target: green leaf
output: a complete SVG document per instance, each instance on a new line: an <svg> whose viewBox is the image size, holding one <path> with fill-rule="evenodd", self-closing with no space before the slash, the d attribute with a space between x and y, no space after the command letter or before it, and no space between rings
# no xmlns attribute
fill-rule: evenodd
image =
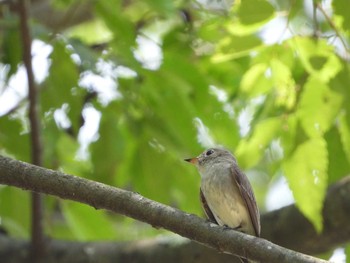
<svg viewBox="0 0 350 263"><path fill-rule="evenodd" d="M155 10L163 15L166 14L168 14L174 12L175 10L174 2L172 1L154 0L146 0L147 4Z"/></svg>
<svg viewBox="0 0 350 263"><path fill-rule="evenodd" d="M286 159L282 166L291 190L292 190L296 205L300 210L313 224L317 232L320 233L322 229L322 211L327 185L328 177L327 179L328 158L327 145L324 139L320 137L316 138L313 138L299 145L290 158Z"/></svg>
<svg viewBox="0 0 350 263"><path fill-rule="evenodd" d="M212 56L212 63L219 63L237 58L248 55L252 51L260 47L262 47L262 43L260 38L254 35L242 36L237 36L233 35L226 38L222 38L222 41L219 42L217 46L217 50L216 54Z"/></svg>
<svg viewBox="0 0 350 263"><path fill-rule="evenodd" d="M328 176L329 176L328 185L336 182L341 178L349 174L350 172L350 162L345 153L341 139L344 134L342 135L337 128L338 127L333 126L325 135L325 139L327 142L327 147L329 154L329 159ZM346 123L342 123L340 126L344 125ZM348 137L350 134L347 134Z"/></svg>
<svg viewBox="0 0 350 263"><path fill-rule="evenodd" d="M125 138L121 127L123 122L122 118L116 118L116 116L120 116L120 110L117 102L113 102L103 109L99 129L99 139L90 145L91 155L91 159L93 166L93 171L94 179L109 184L113 184L114 178L117 169L121 162L126 160L123 158L126 151L126 146L129 141L133 139L129 138Z"/></svg>
<svg viewBox="0 0 350 263"><path fill-rule="evenodd" d="M240 21L243 24L249 25L264 22L266 22L273 17L274 12L274 8L273 7L268 1L262 0L243 0L245 1L241 1L237 14Z"/></svg>
<svg viewBox="0 0 350 263"><path fill-rule="evenodd" d="M122 1L118 0L102 0L96 2L96 9L97 13L101 19L106 25L113 34L113 41L109 42L111 46L115 47L114 54L118 55L120 59L123 59L125 64L130 64L136 67L139 65L136 61L132 52L133 49L136 45L136 26L125 15L122 9Z"/></svg>
<svg viewBox="0 0 350 263"><path fill-rule="evenodd" d="M316 78L311 77L303 87L303 91L301 97L300 104L297 113L304 131L311 137L319 136L324 134L332 126L339 111L342 103L342 96L330 90L328 86Z"/></svg>
<svg viewBox="0 0 350 263"><path fill-rule="evenodd" d="M4 35L2 37L2 46L3 50L1 55L2 63L7 64L10 66L7 74L7 78L8 78L16 72L19 64L22 60L22 48L21 44L20 31L18 30L17 21L19 24L19 21L14 18L9 17L11 18L6 18L13 24L10 29L4 31Z"/></svg>
<svg viewBox="0 0 350 263"><path fill-rule="evenodd" d="M275 138L277 133L279 132L281 127L281 123L282 123L280 118L269 118L262 121L255 126L251 138L243 139L239 144L236 151L236 154L239 164L246 169L251 168L259 162L263 155L269 143Z"/></svg>
<svg viewBox="0 0 350 263"><path fill-rule="evenodd" d="M0 211L1 225L8 231L11 236L25 238L29 237L30 221L30 204L29 193L17 188L13 187L4 186L0 186Z"/></svg>
<svg viewBox="0 0 350 263"><path fill-rule="evenodd" d="M347 245L345 248L346 259L346 263L350 263L350 245Z"/></svg>
<svg viewBox="0 0 350 263"><path fill-rule="evenodd" d="M74 202L64 201L66 202L62 202L62 208L63 214L71 230L74 234L76 238L82 241L97 240L111 240L115 239L116 233L113 226L111 222L106 215L104 211L99 211L89 206L82 204Z"/></svg>
<svg viewBox="0 0 350 263"><path fill-rule="evenodd" d="M297 114L289 114L282 122L280 134L281 144L284 152L284 156L286 157L290 155L294 150L296 146L297 142L298 126L298 119L296 115Z"/></svg>
<svg viewBox="0 0 350 263"><path fill-rule="evenodd" d="M346 0L335 0L337 1L332 1L333 11L334 9L334 14L340 17L343 30L347 32L348 34L350 31L350 26L349 7L349 2Z"/></svg>
<svg viewBox="0 0 350 263"><path fill-rule="evenodd" d="M350 117L346 116L350 113L346 112L342 112L342 113L339 118L339 131L343 149L347 157L347 159L350 163L350 129L347 120Z"/></svg>
<svg viewBox="0 0 350 263"><path fill-rule="evenodd" d="M78 86L78 80L79 74L77 66L74 63L71 58L71 54L63 41L56 41L54 44L54 48L51 57L52 62L47 80L41 94L41 104L43 113L49 112L51 110L60 108L64 104L68 104L67 113L73 126L75 132L77 133L80 126L80 116L82 108L83 99L82 97L83 91Z"/></svg>
<svg viewBox="0 0 350 263"><path fill-rule="evenodd" d="M277 59L272 59L270 62L272 75L272 79L273 85L276 90L276 102L277 106L284 106L289 109L294 107L296 99L296 85L291 72L290 68L283 63Z"/></svg>
<svg viewBox="0 0 350 263"><path fill-rule="evenodd" d="M112 38L112 34L111 32L101 20L102 19L94 19L96 20L89 21L78 25L74 27L69 30L69 34L72 39L70 39L70 43L74 41L74 38L77 38L84 42L84 43L89 44L103 43L108 41ZM95 54L91 53L91 48L89 54L85 50L85 54L90 56ZM86 49L86 46L82 47Z"/></svg>
<svg viewBox="0 0 350 263"><path fill-rule="evenodd" d="M20 119L12 118L8 116L2 116L0 119L0 150L6 151L5 153L13 155L18 159L23 161L30 162L31 158L30 157L30 137L28 131L26 131Z"/></svg>
<svg viewBox="0 0 350 263"><path fill-rule="evenodd" d="M57 155L59 162L59 166L65 173L83 176L87 174L91 171L91 164L87 161L77 159L77 155L79 147L79 143L72 137L67 134L63 133L57 138L56 147Z"/></svg>
<svg viewBox="0 0 350 263"><path fill-rule="evenodd" d="M334 47L330 45L324 40L316 40L308 38L296 37L288 41L299 53L300 60L308 73L312 75L320 81L326 83L331 79L342 69L342 65L339 59L335 54Z"/></svg>
<svg viewBox="0 0 350 263"><path fill-rule="evenodd" d="M142 92L142 96L146 101L147 108L151 111L147 116L148 120L147 120L150 130L155 133L156 137L161 143L170 146L177 145L184 148L192 143L195 136L195 132L192 117L196 111L194 105L190 103L186 91L190 89L190 85L184 77L170 71L165 70L154 74L152 73L148 75L146 87ZM200 100L202 96L206 96L203 94L197 94ZM198 87L204 88L199 83ZM158 84L162 82L162 86ZM177 101L173 99L177 97Z"/></svg>
<svg viewBox="0 0 350 263"><path fill-rule="evenodd" d="M272 82L267 79L265 75L268 69L268 65L265 63L258 63L249 68L245 73L241 81L240 88L241 90L249 95L249 97L255 97L259 95L264 94L270 91L272 87L271 83Z"/></svg>

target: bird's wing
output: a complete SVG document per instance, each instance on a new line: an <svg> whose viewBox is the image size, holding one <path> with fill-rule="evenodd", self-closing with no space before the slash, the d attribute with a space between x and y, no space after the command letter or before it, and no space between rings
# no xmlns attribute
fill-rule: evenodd
<svg viewBox="0 0 350 263"><path fill-rule="evenodd" d="M204 195L201 189L200 190L200 198L202 206L207 217L211 222L218 224L218 223L209 207Z"/></svg>
<svg viewBox="0 0 350 263"><path fill-rule="evenodd" d="M232 174L234 178L234 179L237 184L250 215L251 219L255 232L256 236L260 237L260 216L259 212L253 191L249 181L245 174L241 171L237 165L233 165L232 168Z"/></svg>

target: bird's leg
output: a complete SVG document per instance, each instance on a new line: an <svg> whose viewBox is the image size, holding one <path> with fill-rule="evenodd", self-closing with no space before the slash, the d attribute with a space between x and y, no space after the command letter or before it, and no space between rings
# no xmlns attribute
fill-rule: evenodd
<svg viewBox="0 0 350 263"><path fill-rule="evenodd" d="M224 226L223 224L224 229L227 230L235 230L240 232L244 232L240 229L242 229L242 224L239 224L239 225L235 227L231 227L225 224Z"/></svg>

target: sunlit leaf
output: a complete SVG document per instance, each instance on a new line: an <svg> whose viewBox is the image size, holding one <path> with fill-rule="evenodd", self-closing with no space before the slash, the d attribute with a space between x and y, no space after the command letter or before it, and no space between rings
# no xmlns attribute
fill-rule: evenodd
<svg viewBox="0 0 350 263"><path fill-rule="evenodd" d="M102 43L110 40L112 36L112 35L111 31L107 29L105 24L99 19L95 19L97 20L90 21L79 25L70 29L69 34L72 38L78 38L85 43L90 44Z"/></svg>
<svg viewBox="0 0 350 263"><path fill-rule="evenodd" d="M300 59L308 73L314 76L323 82L327 82L339 72L343 68L339 59L334 53L334 48L327 44L326 40L315 40L308 38L296 37L288 41L298 51L300 55Z"/></svg>
<svg viewBox="0 0 350 263"><path fill-rule="evenodd" d="M242 79L241 83L240 88L243 92L247 93L252 97L263 94L269 91L272 87L271 82L267 79L266 74L268 70L268 65L264 63L258 63L249 68L245 73Z"/></svg>
<svg viewBox="0 0 350 263"><path fill-rule="evenodd" d="M302 94L298 111L298 115L300 119L303 128L306 133L311 137L319 136L325 133L331 126L335 122L335 118L339 112L342 101L342 97L338 94L330 90L328 86L315 78L310 78L304 86Z"/></svg>
<svg viewBox="0 0 350 263"><path fill-rule="evenodd" d="M284 161L283 169L294 197L297 206L301 211L313 224L318 233L322 231L322 214L323 202L325 195L328 180L327 176L328 160L328 154L326 142L323 138L319 137L309 140L299 145L291 157Z"/></svg>
<svg viewBox="0 0 350 263"><path fill-rule="evenodd" d="M296 84L292 76L291 70L283 63L277 59L273 59L270 61L271 69L271 76L273 85L276 91L276 104L279 106L284 106L289 109L293 107L295 103L296 97Z"/></svg>

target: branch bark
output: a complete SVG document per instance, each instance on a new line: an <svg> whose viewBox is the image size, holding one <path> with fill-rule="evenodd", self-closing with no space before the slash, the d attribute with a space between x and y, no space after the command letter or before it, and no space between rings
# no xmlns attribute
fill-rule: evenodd
<svg viewBox="0 0 350 263"><path fill-rule="evenodd" d="M280 245L301 252L311 254L318 254L323 253L340 246L350 241L350 226L349 222L350 214L350 176L348 176L329 187L324 204L323 213L323 230L321 234L316 233L314 228L311 224L299 211L294 204L266 214L262 218L262 237Z"/></svg>
<svg viewBox="0 0 350 263"><path fill-rule="evenodd" d="M41 129L39 113L38 93L38 89L35 82L32 64L31 46L32 42L30 28L28 24L28 0L19 0L18 5L18 12L20 19L20 29L22 40L23 60L27 73L29 100L29 118L31 133L30 131L31 139L31 151L32 163L39 166L42 166L42 146ZM31 235L32 241L32 258L37 261L45 254L45 247L43 227L43 213L42 196L38 193L32 192L32 231Z"/></svg>
<svg viewBox="0 0 350 263"><path fill-rule="evenodd" d="M140 263L164 263L162 262L172 263L242 263L239 259L233 255L221 253L215 250L184 238L174 235L165 237L163 236L151 239L128 242L81 242L54 240L48 241L48 252L42 260L46 263L64 263L68 262L73 263L88 262L111 263L119 262ZM27 263L28 242L23 240L18 240L0 235L0 257L2 262L11 263Z"/></svg>
<svg viewBox="0 0 350 263"><path fill-rule="evenodd" d="M306 255L281 247L261 238L251 236L235 231L229 231L224 228L206 221L194 215L186 213L174 208L155 202L144 197L139 194L112 187L107 185L74 176L32 165L5 157L0 157L0 183L18 187L27 190L53 195L65 199L73 200L90 205L98 209L105 209L128 216L135 219L148 223L155 227L161 227L220 251L237 255L261 262L277 262L281 263L286 262L328 262L323 260Z"/></svg>

